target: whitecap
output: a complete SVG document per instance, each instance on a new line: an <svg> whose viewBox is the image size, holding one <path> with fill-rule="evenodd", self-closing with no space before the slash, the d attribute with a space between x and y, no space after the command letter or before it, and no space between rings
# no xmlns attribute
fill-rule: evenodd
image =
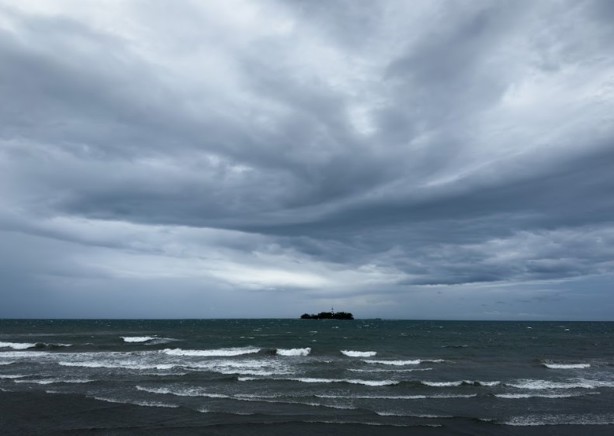
<svg viewBox="0 0 614 436"><path fill-rule="evenodd" d="M156 337L148 336L132 336L134 337L128 336L122 336L123 341L127 343L141 343L151 341L157 339Z"/></svg>
<svg viewBox="0 0 614 436"><path fill-rule="evenodd" d="M113 403L129 404L141 406L146 407L153 407L174 408L178 408L180 405L166 403L147 401L131 400L127 400L114 398L94 396L93 398L97 400L102 401Z"/></svg>
<svg viewBox="0 0 614 436"><path fill-rule="evenodd" d="M0 358L17 359L21 359L44 358L48 356L52 356L54 353L49 352L45 351L4 351L0 353ZM10 363L15 363L14 361Z"/></svg>
<svg viewBox="0 0 614 436"><path fill-rule="evenodd" d="M462 380L458 381L448 381L444 382L428 381L421 381L422 384L427 386L434 387L456 387L464 385L475 386L479 386L490 387L499 385L502 382L496 381L482 381L476 380L478 381L468 380Z"/></svg>
<svg viewBox="0 0 614 436"><path fill-rule="evenodd" d="M396 400L413 400L436 399L464 399L477 397L477 394L448 394L426 395L421 394L411 395L349 395L351 396L343 395L316 394L315 397L321 398L338 399L373 399Z"/></svg>
<svg viewBox="0 0 614 436"><path fill-rule="evenodd" d="M200 370L216 372L223 374L258 375L263 376L289 374L291 371L283 361L266 359L267 360L251 359L244 359L239 361L227 359L223 360L214 359L205 361L181 363L181 366L192 370Z"/></svg>
<svg viewBox="0 0 614 436"><path fill-rule="evenodd" d="M448 415L441 415L419 414L410 414L402 412L382 411L375 411L376 414L380 416L406 417L418 418L429 419L449 419L454 418L454 416Z"/></svg>
<svg viewBox="0 0 614 436"><path fill-rule="evenodd" d="M173 349L167 349L161 350L161 352L171 356L215 357L227 357L258 353L261 348L249 347L244 347L240 348L226 348L220 349L198 350L184 350L179 348Z"/></svg>
<svg viewBox="0 0 614 436"><path fill-rule="evenodd" d="M546 368L553 369L583 369L590 368L591 365L587 363L576 363L572 364L568 363L567 364L561 363L553 363L547 362L549 363L543 363L543 364Z"/></svg>
<svg viewBox="0 0 614 436"><path fill-rule="evenodd" d="M39 384L41 385L56 384L60 383L81 384L86 383L93 382L93 380L83 379L50 379L28 380L20 379L15 381L15 383Z"/></svg>
<svg viewBox="0 0 614 436"><path fill-rule="evenodd" d="M302 348L282 349L278 349L276 350L276 354L282 356L306 356L310 354L311 350L312 349L308 347L306 348Z"/></svg>
<svg viewBox="0 0 614 436"><path fill-rule="evenodd" d="M306 383L341 383L358 384L368 386L384 386L395 385L399 383L398 381L388 380L373 380L351 379L338 379L316 378L305 378L294 378L290 380Z"/></svg>
<svg viewBox="0 0 614 436"><path fill-rule="evenodd" d="M391 365L396 366L413 365L417 365L421 363L421 360L417 359L415 360L364 360L365 363L372 364Z"/></svg>
<svg viewBox="0 0 614 436"><path fill-rule="evenodd" d="M333 383L339 383L358 384L368 386L384 386L395 385L399 383L398 381L388 380L372 380L350 379L340 379L318 378L309 377L291 378L266 378L244 377L238 377L238 381L274 380L277 381L295 381L303 383L320 383L324 384Z"/></svg>
<svg viewBox="0 0 614 436"><path fill-rule="evenodd" d="M539 398L552 398L550 399L559 398L568 398L580 396L583 396L583 394L575 394L571 393L563 394L554 394L556 393L549 394L545 394L533 393L529 394L513 393L504 393L502 394L495 394L495 397L506 399L516 399Z"/></svg>
<svg viewBox="0 0 614 436"><path fill-rule="evenodd" d="M372 357L376 355L378 353L375 351L362 351L344 350L339 351L344 355L350 357Z"/></svg>
<svg viewBox="0 0 614 436"><path fill-rule="evenodd" d="M4 375L0 374L0 379L17 379L27 377L27 375Z"/></svg>
<svg viewBox="0 0 614 436"><path fill-rule="evenodd" d="M220 394L210 393L197 388L180 388L174 389L163 387L165 388L154 388L144 387L137 385L136 388L137 390L155 394L170 395L185 397L195 397L218 398L232 398L228 395Z"/></svg>
<svg viewBox="0 0 614 436"><path fill-rule="evenodd" d="M27 343L5 342L0 342L0 348L10 348L16 350L24 350L30 348L36 347L37 343Z"/></svg>
<svg viewBox="0 0 614 436"><path fill-rule="evenodd" d="M440 382L423 381L421 381L422 384L427 386L434 387L457 387L462 385L463 381Z"/></svg>
<svg viewBox="0 0 614 436"><path fill-rule="evenodd" d="M397 373L406 372L416 372L429 371L433 369L434 368L414 368L392 369L380 369L382 368L374 369L355 369L351 368L347 370L353 372L366 372L366 373L385 372Z"/></svg>
<svg viewBox="0 0 614 436"><path fill-rule="evenodd" d="M173 364L144 364L133 361L97 361L99 362L91 361L57 361L58 365L62 366L73 367L96 368L100 368L138 370L146 370L150 369L159 370L170 370L180 365Z"/></svg>
<svg viewBox="0 0 614 436"><path fill-rule="evenodd" d="M425 395L348 395L320 394L313 395L318 398L329 399L373 399L396 400L408 400L425 399L428 397Z"/></svg>
<svg viewBox="0 0 614 436"><path fill-rule="evenodd" d="M519 380L513 383L507 383L507 385L516 388L534 390L557 389L573 389L577 388L586 389L594 389L600 387L614 387L614 381L591 380L583 379L575 379L564 382L558 382L543 380L538 380L522 379L524 380Z"/></svg>

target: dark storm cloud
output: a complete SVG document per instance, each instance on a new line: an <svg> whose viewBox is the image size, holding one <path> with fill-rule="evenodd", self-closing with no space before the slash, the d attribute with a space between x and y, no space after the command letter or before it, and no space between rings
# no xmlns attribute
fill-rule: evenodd
<svg viewBox="0 0 614 436"><path fill-rule="evenodd" d="M608 2L411 2L232 2L221 4L142 2L85 5L67 0L61 3L0 1L0 98L9 104L0 105L0 227L5 243L1 254L11 266L2 270L9 303L0 315L29 315L23 308L39 294L56 303L48 313L101 315L86 308L90 302L103 301L102 307L125 291L152 297L143 313L162 316L172 294L214 299L231 316L245 316L232 303L261 297L263 317L274 300L285 302L274 315L293 315L305 301L336 302L386 316L404 316L398 308L413 300L421 313L454 318L453 306L442 307L437 291L486 309L507 301L509 311L474 311L468 317L523 317L519 299L555 304L558 309L543 308L543 316L565 316L584 280L602 290L612 274L614 237L614 172L614 72ZM63 254L49 262L48 256L30 256L41 247ZM584 292L592 301L611 302L606 292ZM177 290L165 295L164 286L145 292L156 279ZM178 302L172 316L183 316Z"/></svg>

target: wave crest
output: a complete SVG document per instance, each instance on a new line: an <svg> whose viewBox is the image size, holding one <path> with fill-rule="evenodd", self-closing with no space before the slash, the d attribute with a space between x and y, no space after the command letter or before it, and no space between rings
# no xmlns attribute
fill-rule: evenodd
<svg viewBox="0 0 614 436"><path fill-rule="evenodd" d="M276 354L282 356L306 356L310 354L311 350L311 348L307 347L306 348L302 348L282 349L278 349L276 350Z"/></svg>
<svg viewBox="0 0 614 436"><path fill-rule="evenodd" d="M364 360L365 363L372 364L388 365L397 366L413 365L417 365L421 363L421 359L417 359L413 360Z"/></svg>
<svg viewBox="0 0 614 436"><path fill-rule="evenodd" d="M35 343L25 343L5 342L0 342L0 348L10 348L16 350L23 350L31 348L34 348L38 345Z"/></svg>
<svg viewBox="0 0 614 436"><path fill-rule="evenodd" d="M228 357L258 353L261 348L249 347L245 347L241 348L226 348L220 349L198 350L186 350L178 348L174 349L167 349L161 350L162 353L173 356L214 357Z"/></svg>
<svg viewBox="0 0 614 436"><path fill-rule="evenodd" d="M546 368L553 369L584 369L589 368L592 366L591 365L587 363L583 363L567 364L561 363L546 362L542 363Z"/></svg>
<svg viewBox="0 0 614 436"><path fill-rule="evenodd" d="M139 343L151 341L157 339L156 337L148 336L122 336L123 341L127 343Z"/></svg>
<svg viewBox="0 0 614 436"><path fill-rule="evenodd" d="M344 350L339 351L344 355L350 357L372 357L376 355L378 353L375 351L364 351Z"/></svg>
<svg viewBox="0 0 614 436"><path fill-rule="evenodd" d="M563 389L594 389L598 387L614 387L614 382L595 380L578 379L561 382L544 380L540 380L522 379L524 380L519 380L513 383L506 383L507 386L521 389L534 390Z"/></svg>

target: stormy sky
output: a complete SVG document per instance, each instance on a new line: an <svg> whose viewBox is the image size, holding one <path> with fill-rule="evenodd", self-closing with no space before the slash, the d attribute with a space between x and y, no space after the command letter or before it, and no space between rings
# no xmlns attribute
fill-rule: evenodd
<svg viewBox="0 0 614 436"><path fill-rule="evenodd" d="M614 320L614 1L502 1L239 0L225 1L99 0L0 0L0 317L157 318L299 317L300 313L334 309L353 312L358 318Z"/></svg>

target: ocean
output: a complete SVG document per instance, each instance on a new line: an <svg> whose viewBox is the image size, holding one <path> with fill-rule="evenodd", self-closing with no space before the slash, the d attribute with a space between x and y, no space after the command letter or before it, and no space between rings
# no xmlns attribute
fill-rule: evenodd
<svg viewBox="0 0 614 436"><path fill-rule="evenodd" d="M256 320L0 320L0 434L92 433L115 434L430 434L557 434L614 434L614 322L506 322L260 319Z"/></svg>

